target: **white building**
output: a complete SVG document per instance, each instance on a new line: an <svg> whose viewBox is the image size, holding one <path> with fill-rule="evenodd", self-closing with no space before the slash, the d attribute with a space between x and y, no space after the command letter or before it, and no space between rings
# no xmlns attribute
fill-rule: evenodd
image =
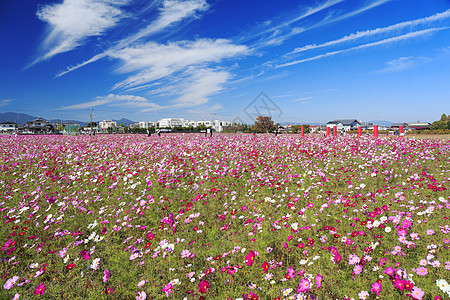
<svg viewBox="0 0 450 300"><path fill-rule="evenodd" d="M164 128L171 127L169 128L178 127L183 127L184 125L184 119L182 118L166 118L159 120L158 125L159 128Z"/></svg>
<svg viewBox="0 0 450 300"><path fill-rule="evenodd" d="M117 123L115 121L109 120L106 120L99 122L99 127L102 129L106 129L110 128L117 127Z"/></svg>
<svg viewBox="0 0 450 300"><path fill-rule="evenodd" d="M196 127L197 125L197 121L191 120L185 120L184 123L183 127Z"/></svg>
<svg viewBox="0 0 450 300"><path fill-rule="evenodd" d="M231 125L231 121L223 121L215 120L214 119L213 124L212 128L216 131L219 132L223 131L223 127L229 126Z"/></svg>
<svg viewBox="0 0 450 300"><path fill-rule="evenodd" d="M137 127L140 128L146 129L155 127L155 122L149 121L143 121L139 122Z"/></svg>
<svg viewBox="0 0 450 300"><path fill-rule="evenodd" d="M359 121L355 119L343 119L341 120L337 120L329 121L327 124L327 128L328 126L331 130L335 126L337 127L337 131L343 132L341 131L357 130L361 125Z"/></svg>
<svg viewBox="0 0 450 300"><path fill-rule="evenodd" d="M4 123L0 123L0 132L12 132L16 130L17 128L17 124L12 122L2 122Z"/></svg>

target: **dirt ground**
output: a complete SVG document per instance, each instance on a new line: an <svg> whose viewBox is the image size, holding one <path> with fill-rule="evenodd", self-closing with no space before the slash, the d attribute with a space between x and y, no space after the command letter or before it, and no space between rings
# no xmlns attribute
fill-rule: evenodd
<svg viewBox="0 0 450 300"><path fill-rule="evenodd" d="M443 141L449 141L450 139L450 134L409 134L405 135L406 138L425 139L440 139Z"/></svg>

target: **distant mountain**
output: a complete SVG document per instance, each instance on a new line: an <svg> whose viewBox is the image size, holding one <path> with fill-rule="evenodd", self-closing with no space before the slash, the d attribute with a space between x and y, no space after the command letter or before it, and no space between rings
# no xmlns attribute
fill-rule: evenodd
<svg viewBox="0 0 450 300"><path fill-rule="evenodd" d="M16 123L20 126L25 124L26 122L31 121L37 118L37 117L26 114L10 112L6 112L8 113L0 113L0 123L3 122L12 122Z"/></svg>
<svg viewBox="0 0 450 300"><path fill-rule="evenodd" d="M26 114L10 112L5 112L7 113L0 113L0 123L3 122L12 122L16 123L20 126L24 125L26 122L34 120L38 118L38 117ZM122 123L128 126L137 122L130 120L126 118L122 118L118 120L112 120L114 121L119 125ZM63 119L63 122L71 122L76 124L80 124L82 126L86 126L89 122L85 122L76 120L71 120ZM58 123L62 121L59 119L51 119L53 120L48 120L53 123ZM97 124L99 123L98 121Z"/></svg>
<svg viewBox="0 0 450 300"><path fill-rule="evenodd" d="M124 118L120 118L122 119L116 120L113 119L112 121L116 122L119 127L122 122L125 126L128 126L132 124L137 123L137 122Z"/></svg>
<svg viewBox="0 0 450 300"><path fill-rule="evenodd" d="M393 124L394 124L394 122L383 120L373 120L375 121L370 121L367 123L374 123L372 124L377 125L389 127Z"/></svg>

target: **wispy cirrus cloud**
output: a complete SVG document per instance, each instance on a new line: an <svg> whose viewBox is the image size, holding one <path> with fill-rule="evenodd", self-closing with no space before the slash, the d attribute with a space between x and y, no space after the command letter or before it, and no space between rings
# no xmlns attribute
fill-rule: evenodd
<svg viewBox="0 0 450 300"><path fill-rule="evenodd" d="M402 57L386 62L386 67L376 72L377 73L393 73L408 70L419 65L427 62L431 60L430 58L424 57L418 57L411 56L407 57Z"/></svg>
<svg viewBox="0 0 450 300"><path fill-rule="evenodd" d="M275 36L280 34L282 29L289 28L290 25L304 19L344 1L346 0L328 0L324 2L313 7L303 8L302 6L301 11L298 15L285 19L277 24L272 21L268 22L265 22L265 25L271 27L261 30L258 32L245 37L244 41L254 40L259 37L269 34L269 39L271 39Z"/></svg>
<svg viewBox="0 0 450 300"><path fill-rule="evenodd" d="M10 104L10 103L14 101L14 99L4 99L0 100L0 107L6 106Z"/></svg>
<svg viewBox="0 0 450 300"><path fill-rule="evenodd" d="M384 27L368 30L356 32L338 39L319 44L315 44L307 45L297 48L291 53L297 53L315 49L333 46L357 40L374 36L393 32L407 28L413 28L422 25L432 25L437 22L448 19L450 18L450 9L443 12L435 14L431 16L410 21L401 22L390 26Z"/></svg>
<svg viewBox="0 0 450 300"><path fill-rule="evenodd" d="M121 11L120 7L127 4L129 0L65 0L61 3L51 4L40 7L36 14L41 21L48 23L48 34L41 46L44 52L44 54L34 61L33 64L50 58L58 54L70 51L81 45L89 37L101 35L114 26L126 15Z"/></svg>
<svg viewBox="0 0 450 300"><path fill-rule="evenodd" d="M359 8L351 10L346 13L336 15L337 11L331 9L335 6L346 0L328 0L314 7L309 8L298 16L282 21L277 25L273 25L273 22L267 22L270 24L271 28L263 30L246 38L245 40L251 40L257 37L263 37L253 45L254 48L258 48L281 45L285 41L296 35L300 34L306 31L335 22L350 18L391 1L393 0L373 0ZM291 27L290 26L313 15L327 10L328 14L322 21L306 25Z"/></svg>
<svg viewBox="0 0 450 300"><path fill-rule="evenodd" d="M339 21L350 18L357 15L365 12L371 9L375 8L388 2L393 1L391 0L374 0L376 1L372 1L358 9L349 12L332 18L328 18L314 26L315 27L324 25Z"/></svg>
<svg viewBox="0 0 450 300"><path fill-rule="evenodd" d="M315 97L304 97L302 98L298 98L300 99L293 100L293 102L305 102L305 101L313 99Z"/></svg>
<svg viewBox="0 0 450 300"><path fill-rule="evenodd" d="M275 68L281 68L299 64L320 59L340 54L358 50L376 47L391 44L396 43L414 38L422 37L430 35L436 32L448 29L450 27L441 27L437 28L431 28L423 30L411 32L401 35L385 39L378 41L357 46L345 49L329 52L315 56L282 64L275 66Z"/></svg>
<svg viewBox="0 0 450 300"><path fill-rule="evenodd" d="M60 107L59 109L66 110L77 110L90 108L104 105L113 106L125 106L129 107L152 108L152 109L161 108L156 104L151 102L144 97L132 95L122 95L108 94L110 95L96 97L94 100L78 104L67 106Z"/></svg>
<svg viewBox="0 0 450 300"><path fill-rule="evenodd" d="M59 77L96 61L105 57L113 55L117 52L129 46L145 37L149 37L166 29L186 19L195 17L198 12L207 10L209 6L205 0L188 0L184 1L180 0L164 0L159 10L159 16L152 22L148 25L134 33L116 42L116 44L104 52L96 55L89 59L75 66L70 66L64 71L57 74L56 77Z"/></svg>

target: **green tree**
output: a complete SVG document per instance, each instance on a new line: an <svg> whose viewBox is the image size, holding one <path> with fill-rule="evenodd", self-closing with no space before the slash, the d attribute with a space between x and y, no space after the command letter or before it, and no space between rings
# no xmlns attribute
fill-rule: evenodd
<svg viewBox="0 0 450 300"><path fill-rule="evenodd" d="M301 126L305 127L304 128L304 132L307 133L311 132L310 131L310 125L309 125L303 124L305 125L293 125L292 128L292 132L295 133L300 133L301 131Z"/></svg>
<svg viewBox="0 0 450 300"><path fill-rule="evenodd" d="M258 116L255 121L255 123L253 127L253 130L256 132L272 132L276 130L276 127L271 119L271 117L265 116Z"/></svg>
<svg viewBox="0 0 450 300"><path fill-rule="evenodd" d="M85 126L90 128L91 127L96 127L97 125L97 123L95 122L89 122L89 123Z"/></svg>
<svg viewBox="0 0 450 300"><path fill-rule="evenodd" d="M446 114L442 114L440 120L436 121L431 124L431 130L443 130L450 129L450 122L449 118Z"/></svg>

